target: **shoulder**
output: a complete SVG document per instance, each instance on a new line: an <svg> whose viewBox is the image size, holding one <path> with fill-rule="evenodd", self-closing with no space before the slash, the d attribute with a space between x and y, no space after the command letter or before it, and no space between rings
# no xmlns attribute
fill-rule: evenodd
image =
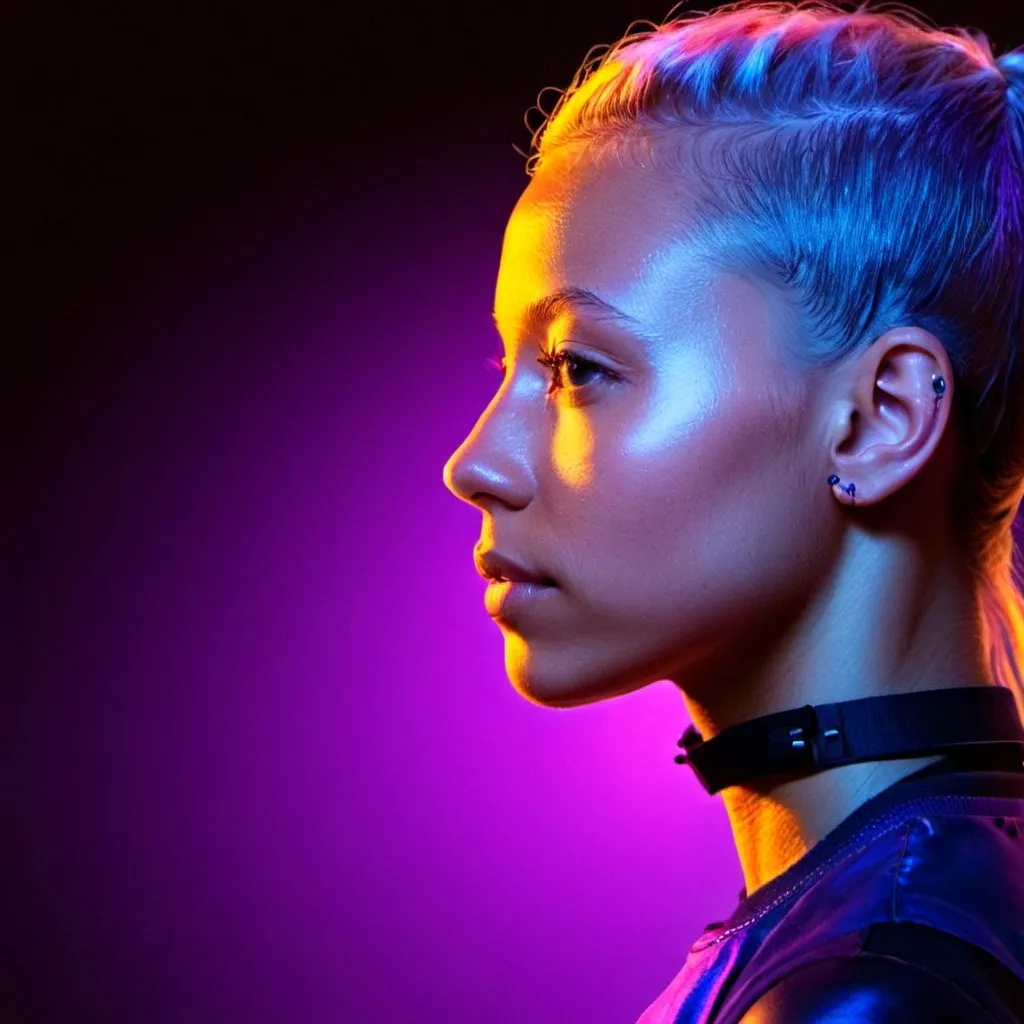
<svg viewBox="0 0 1024 1024"><path fill-rule="evenodd" d="M877 1024L904 1024L909 1020L924 1020L955 1024L983 1024L997 1021L961 989L932 972L915 965L881 956L860 954L819 960L800 966L761 996L740 1019L739 1024L850 1024L867 1021Z"/></svg>

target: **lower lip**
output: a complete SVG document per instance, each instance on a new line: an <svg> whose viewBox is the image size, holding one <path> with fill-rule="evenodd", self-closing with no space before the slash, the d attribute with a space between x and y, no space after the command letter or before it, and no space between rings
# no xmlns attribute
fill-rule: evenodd
<svg viewBox="0 0 1024 1024"><path fill-rule="evenodd" d="M531 582L502 581L489 583L485 591L484 600L487 611L492 617L503 616L542 600L557 591L557 586Z"/></svg>

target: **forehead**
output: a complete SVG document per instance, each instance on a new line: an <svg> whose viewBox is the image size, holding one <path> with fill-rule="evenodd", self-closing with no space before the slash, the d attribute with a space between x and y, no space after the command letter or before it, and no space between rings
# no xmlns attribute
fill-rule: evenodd
<svg viewBox="0 0 1024 1024"><path fill-rule="evenodd" d="M495 296L495 315L503 331L513 328L523 310L559 287L585 287L623 308L654 287L665 288L686 269L685 283L692 286L699 262L687 239L686 225L692 216L693 200L680 181L641 158L619 159L613 152L592 158L575 145L557 153L537 171L514 208L506 228Z"/></svg>

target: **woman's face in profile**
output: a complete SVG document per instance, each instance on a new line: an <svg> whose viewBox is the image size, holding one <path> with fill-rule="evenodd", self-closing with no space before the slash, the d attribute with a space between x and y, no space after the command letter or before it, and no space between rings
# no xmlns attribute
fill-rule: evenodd
<svg viewBox="0 0 1024 1024"><path fill-rule="evenodd" d="M809 596L824 553L814 535L827 520L829 456L826 438L812 425L804 380L783 361L781 339L791 320L771 289L703 264L686 240L684 225L690 202L677 181L614 154L592 159L566 148L536 172L507 224L496 287L495 315L506 355L503 381L469 435L445 465L445 482L455 494L483 511L480 550L493 550L556 582L555 588L494 613L506 643L506 671L518 691L539 705L570 706L617 695L660 679L673 678L686 692L699 675L742 654L745 637ZM564 361L555 369L537 363L545 352ZM588 304L587 292L619 312Z"/></svg>

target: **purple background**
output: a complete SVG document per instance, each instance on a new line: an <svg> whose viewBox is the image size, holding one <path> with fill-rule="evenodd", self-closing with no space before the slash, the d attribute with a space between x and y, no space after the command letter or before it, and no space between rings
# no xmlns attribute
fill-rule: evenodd
<svg viewBox="0 0 1024 1024"><path fill-rule="evenodd" d="M13 374L5 374L16 450L5 516L6 605L5 822L4 1020L119 1021L631 1023L677 972L702 926L732 910L742 881L721 803L672 760L687 719L680 695L666 682L600 705L556 712L528 704L504 677L501 633L485 612L472 558L482 516L443 488L442 467L491 397L498 377L484 362L500 349L489 316L503 224L524 182L519 119L543 85L566 83L589 45L621 34L631 18L665 13L620 5L584 23L566 14L539 37L540 4L497 7L493 24L467 6L402 13L400 46L381 12L358 28L302 5L291 14L240 7L234 16L140 14L132 5L16 27L24 180ZM441 60L432 90L385 91L382 74L441 44L460 50L462 63Z"/></svg>
<svg viewBox="0 0 1024 1024"><path fill-rule="evenodd" d="M383 187L370 195L388 231L375 238L348 224L333 195L294 194L225 215L218 248L190 267L191 241L166 265L166 286L122 305L107 324L146 345L146 363L116 368L79 394L74 424L41 484L47 509L30 531L31 564L46 574L25 579L31 650L19 701L44 731L25 732L22 784L32 793L30 852L19 870L31 904L26 937L39 947L36 984L59 978L68 1007L98 1020L620 1021L635 1018L673 974L700 926L720 913L742 884L721 810L672 759L685 721L681 699L668 682L628 698L571 712L541 709L518 697L504 675L501 634L486 614L471 556L481 517L443 488L441 467L486 403L496 377L484 364L495 344L488 323L496 245L514 187L448 196L438 187L424 216L408 197L397 210ZM386 278L395 298L347 289L355 255ZM400 229L405 245L397 252L387 238ZM60 678L59 694L33 682Z"/></svg>

